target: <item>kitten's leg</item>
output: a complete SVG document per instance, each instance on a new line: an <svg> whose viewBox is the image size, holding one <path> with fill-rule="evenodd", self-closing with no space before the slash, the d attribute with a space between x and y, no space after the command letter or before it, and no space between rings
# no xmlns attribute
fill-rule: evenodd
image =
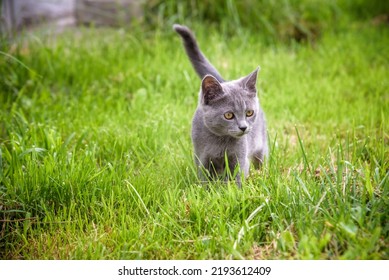
<svg viewBox="0 0 389 280"><path fill-rule="evenodd" d="M235 181L238 187L241 188L242 184L242 182L241 175L242 171L240 166L238 166L238 162L235 160L232 161L232 163L230 159L228 166L228 170L229 168L228 172L226 168L225 172L226 172L224 180L226 183L234 178L233 177L233 176L237 167L239 167L239 171L238 169L236 176L235 174Z"/></svg>
<svg viewBox="0 0 389 280"><path fill-rule="evenodd" d="M207 178L206 173L206 169L202 163L204 161L199 159L196 155L194 159L196 167L197 168L198 178L202 184L203 183L206 182Z"/></svg>
<svg viewBox="0 0 389 280"><path fill-rule="evenodd" d="M256 151L253 155L252 160L253 166L254 164L255 169L260 169L263 163L264 159L264 154L262 150L260 150Z"/></svg>
<svg viewBox="0 0 389 280"><path fill-rule="evenodd" d="M239 157L238 159L232 158L229 163L229 168L231 173L233 173L238 166L239 168L237 175L236 173L235 179L236 183L240 189L242 186L242 174L243 176L243 177L247 177L249 173L249 164L250 164L246 156L241 156L239 160Z"/></svg>
<svg viewBox="0 0 389 280"><path fill-rule="evenodd" d="M218 175L217 168L217 164L215 165L208 156L203 156L200 158L196 157L195 159L195 163L197 167L198 175L198 177L202 183L206 183L212 180L213 179L217 179L217 173Z"/></svg>

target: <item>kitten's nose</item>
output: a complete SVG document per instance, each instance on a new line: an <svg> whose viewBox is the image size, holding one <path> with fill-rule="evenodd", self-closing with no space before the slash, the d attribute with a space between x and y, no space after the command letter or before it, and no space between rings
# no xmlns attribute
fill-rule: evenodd
<svg viewBox="0 0 389 280"><path fill-rule="evenodd" d="M247 126L243 126L238 128L243 131L244 133L247 128Z"/></svg>

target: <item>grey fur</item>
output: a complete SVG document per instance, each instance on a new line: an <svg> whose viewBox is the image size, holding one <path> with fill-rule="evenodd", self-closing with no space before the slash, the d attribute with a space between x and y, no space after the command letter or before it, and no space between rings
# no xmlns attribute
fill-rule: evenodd
<svg viewBox="0 0 389 280"><path fill-rule="evenodd" d="M252 161L255 167L259 168L268 152L267 143L265 118L257 97L256 84L259 67L247 76L233 81L225 81L218 72L205 57L200 50L193 34L187 27L175 24L173 28L183 39L186 52L195 70L202 80L199 101L192 123L192 138L195 154L195 163L199 170L200 177L204 179L208 176L213 177L225 174L226 156L230 172L234 171L236 166L241 167L236 178L239 186L241 185L241 176L247 176L249 172L250 161ZM225 113L233 113L233 119L227 119ZM250 116L252 110L254 115Z"/></svg>
<svg viewBox="0 0 389 280"><path fill-rule="evenodd" d="M218 72L207 59L203 54L199 48L195 38L193 34L190 29L185 26L177 25L179 24L174 24L173 27L176 32L182 37L184 45L187 55L188 55L193 66L200 78L202 79L208 74L213 76L220 82L224 82L224 80Z"/></svg>

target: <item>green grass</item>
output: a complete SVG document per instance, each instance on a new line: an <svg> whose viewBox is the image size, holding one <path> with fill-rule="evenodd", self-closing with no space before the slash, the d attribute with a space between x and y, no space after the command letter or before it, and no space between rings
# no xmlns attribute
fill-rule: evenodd
<svg viewBox="0 0 389 280"><path fill-rule="evenodd" d="M219 31L228 34L240 33L242 28L250 30L258 36L262 36L263 43L278 40L286 42L295 40L300 41L313 41L329 30L335 30L349 25L351 21L369 20L386 23L389 10L389 2L380 0L329 0L325 1L317 0L204 0L179 1L173 0L149 0L145 2L146 7L144 16L148 25L157 26L169 26L177 22L201 22L207 26L214 25L218 26Z"/></svg>
<svg viewBox="0 0 389 280"><path fill-rule="evenodd" d="M313 44L265 44L246 28L227 40L215 27L206 31L204 26L194 25L200 44L210 59L228 80L248 74L260 64L259 96L268 121L270 156L260 173L254 170L240 191L234 184L211 183L207 188L198 183L193 165L190 132L191 118L196 107L199 81L186 58L178 36L169 28L152 32L92 29L72 30L53 39L29 36L15 45L4 46L0 55L1 156L0 161L0 256L4 259L296 259L389 259L388 136L387 123L389 82L388 77L389 32L386 27L367 24L351 25L347 30L326 33Z"/></svg>

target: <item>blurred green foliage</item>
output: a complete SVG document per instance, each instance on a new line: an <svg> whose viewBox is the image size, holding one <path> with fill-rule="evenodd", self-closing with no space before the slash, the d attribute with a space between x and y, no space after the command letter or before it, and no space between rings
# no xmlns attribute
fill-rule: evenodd
<svg viewBox="0 0 389 280"><path fill-rule="evenodd" d="M352 21L369 20L387 24L389 16L389 1L375 0L331 0L327 1L313 0L219 0L164 1L160 0L151 0L146 2L146 20L148 24L159 27L172 24L176 22L187 24L194 22L199 22L216 25L227 32L238 32L242 28L248 28L268 38L286 41L293 40L297 41L312 40L316 39L323 31L336 29L348 24Z"/></svg>

